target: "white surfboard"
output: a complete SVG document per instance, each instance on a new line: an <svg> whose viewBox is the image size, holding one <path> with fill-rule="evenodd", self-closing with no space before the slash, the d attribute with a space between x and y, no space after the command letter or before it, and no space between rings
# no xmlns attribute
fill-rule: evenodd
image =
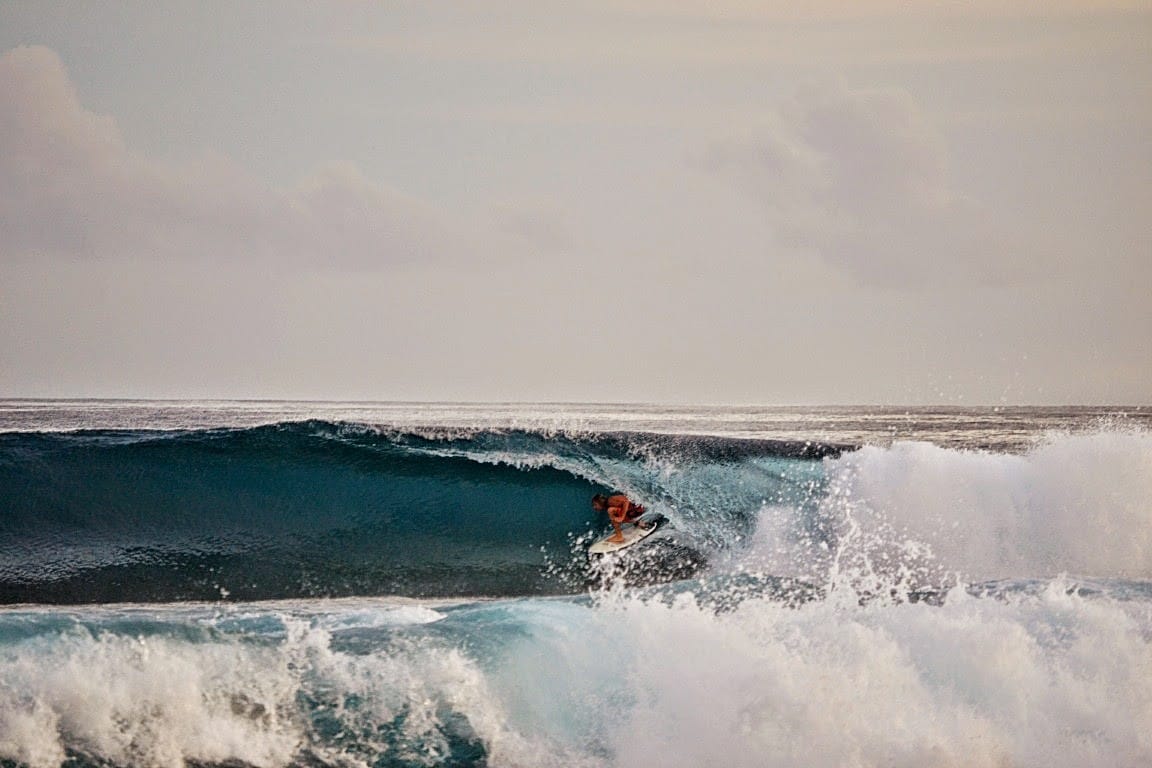
<svg viewBox="0 0 1152 768"><path fill-rule="evenodd" d="M622 530L623 541L609 541L615 534L615 529L589 546L588 553L591 555L612 553L632 546L655 532L659 527L664 518L658 517L653 520L646 520L648 527L643 528L632 523L625 523L621 526Z"/></svg>

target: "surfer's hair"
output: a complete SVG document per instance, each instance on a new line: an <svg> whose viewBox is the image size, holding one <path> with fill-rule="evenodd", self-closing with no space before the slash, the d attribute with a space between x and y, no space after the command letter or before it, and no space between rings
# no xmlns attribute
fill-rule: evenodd
<svg viewBox="0 0 1152 768"><path fill-rule="evenodd" d="M605 494L597 494L592 497L592 505L595 507L603 506L607 504L608 498Z"/></svg>

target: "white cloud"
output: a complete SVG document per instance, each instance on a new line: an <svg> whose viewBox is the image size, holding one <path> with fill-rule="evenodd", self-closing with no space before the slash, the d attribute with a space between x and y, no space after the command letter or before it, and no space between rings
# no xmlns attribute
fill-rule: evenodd
<svg viewBox="0 0 1152 768"><path fill-rule="evenodd" d="M0 259L16 259L37 256L89 257L160 256L271 260L282 263L329 263L369 267L404 261L433 259L459 249L435 211L406 196L371 183L352 168L327 168L288 190L264 184L226 156L206 156L193 163L162 163L143 156L127 147L114 119L84 109L58 55L45 47L19 47L0 56Z"/></svg>
<svg viewBox="0 0 1152 768"><path fill-rule="evenodd" d="M1012 271L1003 254L1013 253L1007 232L995 230L976 202L959 193L952 183L946 144L910 96L899 91L828 91L800 96L776 114L769 125L741 138L718 142L707 155L708 167L724 174L759 201L781 244L819 253L830 262L868 280L878 282L913 282L932 276L1004 279Z"/></svg>

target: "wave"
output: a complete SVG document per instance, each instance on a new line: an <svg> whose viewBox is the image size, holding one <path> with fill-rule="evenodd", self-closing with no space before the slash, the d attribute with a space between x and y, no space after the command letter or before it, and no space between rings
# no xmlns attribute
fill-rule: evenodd
<svg viewBox="0 0 1152 768"><path fill-rule="evenodd" d="M938 591L958 581L1050 577L1061 573L1110 578L1152 579L1152 434L1135 428L1052 435L1020 455L956 449L915 442L857 448L809 443L644 433L430 428L397 430L339 422L307 421L248 428L171 431L120 430L0 434L0 602L80 603L396 595L422 598L570 594L622 572L634 582L685 578L707 565L714 572L776 576L822 589L841 583L860 593ZM591 494L618 489L669 518L670 525L649 540L644 556L608 572L590 568L582 547L607 524L588 505Z"/></svg>
<svg viewBox="0 0 1152 768"><path fill-rule="evenodd" d="M249 428L167 432L114 430L57 434L11 433L0 436L0 602L103 602L385 594L423 596L536 594L577 590L583 575L571 567L574 540L606 523L589 508L591 494L620 488L653 507L690 519L696 509L691 494L701 484L668 482L668 467L712 467L741 462L802 462L837 452L831 446L628 433L584 434L481 430L383 430L361 425L311 421Z"/></svg>

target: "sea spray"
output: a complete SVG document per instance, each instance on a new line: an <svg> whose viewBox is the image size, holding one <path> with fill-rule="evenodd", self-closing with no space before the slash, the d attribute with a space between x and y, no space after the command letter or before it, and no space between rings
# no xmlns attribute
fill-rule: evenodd
<svg viewBox="0 0 1152 768"><path fill-rule="evenodd" d="M1048 577L1063 573L1152 580L1152 459L1152 434L1139 431L1109 431L1089 434L1053 436L1020 456L948 449L925 443L898 443L889 448L866 447L828 463L831 483L844 489L824 502L826 515L854 516L878 545L920 545L936 565L975 580L1023 576Z"/></svg>

